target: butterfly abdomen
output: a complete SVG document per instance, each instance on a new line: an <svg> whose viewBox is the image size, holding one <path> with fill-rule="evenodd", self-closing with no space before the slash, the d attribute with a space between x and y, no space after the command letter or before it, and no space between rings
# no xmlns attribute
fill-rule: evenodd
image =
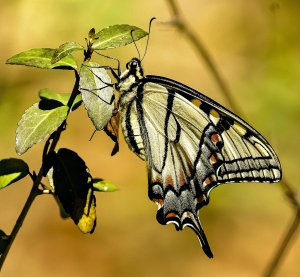
<svg viewBox="0 0 300 277"><path fill-rule="evenodd" d="M142 160L145 160L145 153L144 144L141 135L141 131L137 116L136 107L134 106L134 102L130 102L124 112L123 114L121 111L121 122L122 130L124 137L124 138L127 143L130 150L137 154Z"/></svg>

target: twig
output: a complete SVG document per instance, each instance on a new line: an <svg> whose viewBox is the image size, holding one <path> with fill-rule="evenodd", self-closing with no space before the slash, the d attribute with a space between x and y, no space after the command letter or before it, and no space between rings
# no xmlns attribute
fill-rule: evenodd
<svg viewBox="0 0 300 277"><path fill-rule="evenodd" d="M286 254L287 249L291 242L292 238L296 232L299 226L300 218L300 209L296 214L282 241L271 262L263 275L265 277L269 277L274 276L274 275L280 264L280 263L283 259L285 252Z"/></svg>
<svg viewBox="0 0 300 277"><path fill-rule="evenodd" d="M174 25L182 32L195 48L197 53L203 58L207 66L211 72L216 81L229 104L234 111L241 116L242 114L239 109L232 97L230 92L226 83L222 77L213 61L211 56L200 39L194 33L183 19L177 4L175 0L166 0L170 7L172 14L173 18L171 22ZM290 203L294 206L295 210L295 218L290 227L285 235L283 240L280 246L276 252L268 267L264 276L273 276L291 240L295 235L300 223L300 201L297 197L297 193L291 185L283 178L280 183Z"/></svg>
<svg viewBox="0 0 300 277"><path fill-rule="evenodd" d="M7 246L2 254L0 258L0 272L11 247L21 227L32 204L36 196L40 194L39 191L38 187L43 175L43 172L42 167L39 173L36 177L34 181L34 183L27 200L20 214L12 231L9 237L9 241Z"/></svg>
<svg viewBox="0 0 300 277"><path fill-rule="evenodd" d="M173 14L173 18L171 22L177 29L183 33L193 46L195 48L196 52L205 62L215 80L225 97L229 104L232 108L237 114L241 114L241 113L238 107L235 103L228 88L228 86L218 70L214 62L212 57L209 53L207 49L204 45L200 38L196 36L194 32L191 29L183 18L179 10L175 0L167 0Z"/></svg>
<svg viewBox="0 0 300 277"><path fill-rule="evenodd" d="M296 193L292 187L285 181L287 180L282 179L280 183L282 187L285 192L286 196L289 200L289 201L294 207L295 211L295 215L294 219L291 224L284 236L280 245L274 255L271 261L267 267L264 274L262 275L265 277L269 277L274 276L274 275L278 269L279 265L283 259L288 247L289 246L299 227L300 221L300 207L299 200Z"/></svg>

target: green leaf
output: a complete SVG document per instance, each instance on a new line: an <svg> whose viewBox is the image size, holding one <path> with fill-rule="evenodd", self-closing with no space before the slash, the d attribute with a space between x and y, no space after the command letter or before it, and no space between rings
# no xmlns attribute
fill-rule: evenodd
<svg viewBox="0 0 300 277"><path fill-rule="evenodd" d="M66 119L68 112L68 106L63 106L49 110L43 110L39 108L39 104L37 103L26 110L18 124L16 135L16 152L20 155L24 153L31 147L43 139L47 136L53 133L62 123Z"/></svg>
<svg viewBox="0 0 300 277"><path fill-rule="evenodd" d="M113 183L107 180L99 178L95 178L94 180L93 178L93 187L95 191L104 192L113 192L118 190L118 187Z"/></svg>
<svg viewBox="0 0 300 277"><path fill-rule="evenodd" d="M57 107L60 106L64 105L67 106L69 99L71 95L70 93L58 93L46 88L47 89L41 89L39 92L39 96L41 100L56 101L60 103L62 105L57 105ZM82 102L81 95L77 95L71 109L72 111L75 110L80 106Z"/></svg>
<svg viewBox="0 0 300 277"><path fill-rule="evenodd" d="M121 25L114 25L103 29L95 34L95 37L99 37L93 43L92 48L96 50L101 50L109 48L115 48L123 46L129 44L133 42L132 37L133 36L134 41L136 41L148 35L148 33L138 27L125 24ZM132 35L131 34L131 30L132 32L133 30Z"/></svg>
<svg viewBox="0 0 300 277"><path fill-rule="evenodd" d="M7 236L3 230L0 230L0 255L5 251L8 245L10 237L8 235Z"/></svg>
<svg viewBox="0 0 300 277"><path fill-rule="evenodd" d="M114 107L114 97L112 83L110 78L105 69L101 68L99 64L92 62L84 62L81 67L79 77L80 75L80 86L79 90L81 91L83 103L97 131L98 130L102 130L107 124L112 116L113 111Z"/></svg>
<svg viewBox="0 0 300 277"><path fill-rule="evenodd" d="M51 62L54 63L58 62L59 61L65 57L69 55L75 51L84 50L84 47L79 44L80 43L74 42L66 42L58 47L53 54Z"/></svg>
<svg viewBox="0 0 300 277"><path fill-rule="evenodd" d="M96 223L96 199L93 193L92 180L84 161L73 151L61 147L57 152L53 167L53 183L55 188L55 192L66 213L70 215L73 220L83 233L93 233Z"/></svg>
<svg viewBox="0 0 300 277"><path fill-rule="evenodd" d="M7 64L11 64L20 65L30 66L45 69L68 69L68 70L77 68L76 60L72 57L74 56L69 55L65 57L56 63L53 64L51 61L54 53L56 49L44 48L35 48L30 50L22 52L13 56L6 61Z"/></svg>
<svg viewBox="0 0 300 277"><path fill-rule="evenodd" d="M9 159L4 159L0 161L0 189L1 189L25 177L29 172L29 168L27 164L22 160L20 159L11 158Z"/></svg>

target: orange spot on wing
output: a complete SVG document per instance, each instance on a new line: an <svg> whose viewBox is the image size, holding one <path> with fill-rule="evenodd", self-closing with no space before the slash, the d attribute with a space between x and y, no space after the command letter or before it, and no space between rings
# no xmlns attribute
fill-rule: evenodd
<svg viewBox="0 0 300 277"><path fill-rule="evenodd" d="M181 186L185 185L187 181L186 182L186 177L183 171L181 170L179 174L179 180L180 186Z"/></svg>
<svg viewBox="0 0 300 277"><path fill-rule="evenodd" d="M215 181L212 176L208 176L203 182L204 187L205 186L210 185Z"/></svg>
<svg viewBox="0 0 300 277"><path fill-rule="evenodd" d="M167 176L165 179L165 185L166 187L170 185L170 186L174 187L174 181L172 177L171 176Z"/></svg>
<svg viewBox="0 0 300 277"><path fill-rule="evenodd" d="M163 199L153 199L153 203L154 202L160 207L162 207L164 203Z"/></svg>
<svg viewBox="0 0 300 277"><path fill-rule="evenodd" d="M220 139L219 135L215 133L215 135L214 133L211 137L211 140L215 143L219 142L220 140Z"/></svg>
<svg viewBox="0 0 300 277"><path fill-rule="evenodd" d="M173 212L171 212L167 214L166 217L167 218L172 218L177 216L177 214Z"/></svg>
<svg viewBox="0 0 300 277"><path fill-rule="evenodd" d="M210 158L210 160L211 164L215 164L217 161L217 156L214 154L212 154Z"/></svg>
<svg viewBox="0 0 300 277"><path fill-rule="evenodd" d="M162 180L161 179L157 177L158 178L152 179L151 183L152 182L153 183L157 183L162 184Z"/></svg>

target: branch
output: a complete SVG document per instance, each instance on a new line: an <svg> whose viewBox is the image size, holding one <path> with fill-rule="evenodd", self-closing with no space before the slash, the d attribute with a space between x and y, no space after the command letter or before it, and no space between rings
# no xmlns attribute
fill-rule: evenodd
<svg viewBox="0 0 300 277"><path fill-rule="evenodd" d="M294 219L285 234L280 245L275 253L263 275L265 277L269 277L274 276L274 275L278 269L280 263L283 259L288 247L289 246L299 227L300 221L300 207L299 200L297 197L296 191L285 181L287 180L282 179L280 183L289 201L293 206L295 210L295 215Z"/></svg>
<svg viewBox="0 0 300 277"><path fill-rule="evenodd" d="M240 110L233 99L229 90L228 86L218 70L214 62L212 57L209 53L207 49L204 45L200 38L195 35L195 34L183 18L181 13L180 13L175 0L167 0L173 15L173 19L170 23L174 25L177 29L185 35L187 40L190 42L195 49L196 53L205 61L206 65L211 72L211 73L219 87L229 104L232 108L237 114L241 114Z"/></svg>
<svg viewBox="0 0 300 277"><path fill-rule="evenodd" d="M269 277L274 276L274 275L278 268L280 263L283 259L285 252L286 254L287 249L291 242L292 238L296 232L299 226L300 218L300 209L296 214L282 241L272 260L263 275L265 277Z"/></svg>
<svg viewBox="0 0 300 277"><path fill-rule="evenodd" d="M173 18L171 22L174 26L186 36L186 38L193 46L198 55L204 60L207 66L219 87L221 91L231 107L237 114L242 115L238 107L233 99L226 83L217 68L211 56L199 37L197 37L188 25L183 18L181 13L175 0L166 0L170 8ZM283 178L280 183L286 195L289 202L294 206L295 212L295 218L287 232L279 248L275 254L265 275L269 277L273 275L281 260L291 240L295 235L300 223L300 199L297 198L297 193L295 189L291 186L285 178Z"/></svg>
<svg viewBox="0 0 300 277"><path fill-rule="evenodd" d="M43 171L41 167L38 175L34 179L34 183L27 200L20 214L12 231L9 237L9 241L7 246L2 254L0 258L0 272L10 249L19 231L22 226L28 212L36 196L40 194L39 191L38 187L43 175Z"/></svg>

